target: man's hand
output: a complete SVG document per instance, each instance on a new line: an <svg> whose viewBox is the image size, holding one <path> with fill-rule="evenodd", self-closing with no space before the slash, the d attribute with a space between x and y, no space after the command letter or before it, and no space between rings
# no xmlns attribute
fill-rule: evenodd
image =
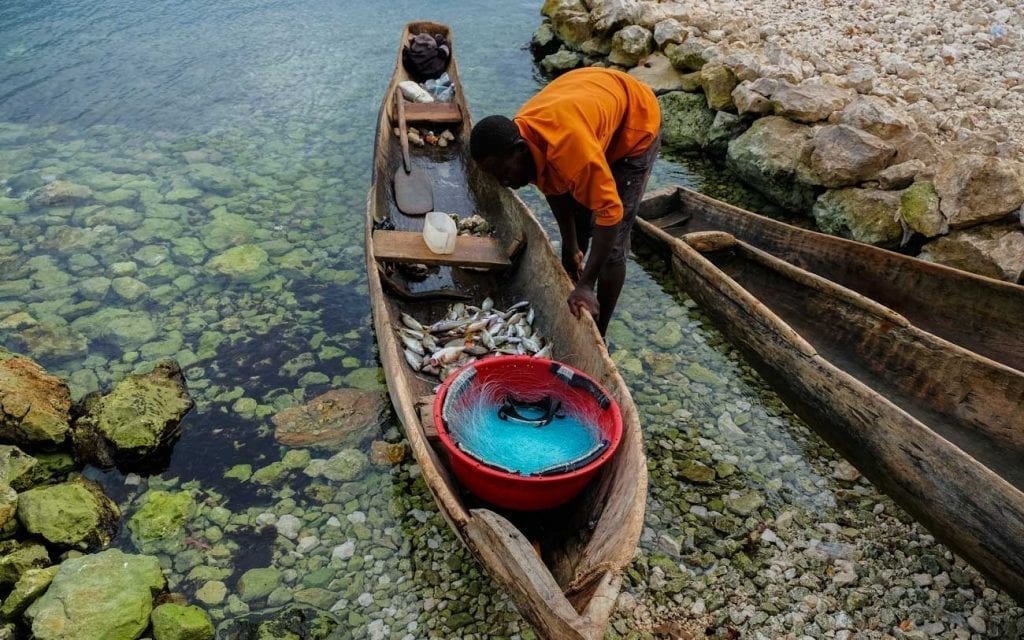
<svg viewBox="0 0 1024 640"><path fill-rule="evenodd" d="M583 270L584 262L584 254L577 249L574 255L563 250L562 255L562 265L572 282L576 284L579 280Z"/></svg>
<svg viewBox="0 0 1024 640"><path fill-rule="evenodd" d="M601 310L595 293L592 287L581 284L578 284L574 289L569 296L567 301L571 311L575 317L582 318L584 312L588 313L596 318Z"/></svg>

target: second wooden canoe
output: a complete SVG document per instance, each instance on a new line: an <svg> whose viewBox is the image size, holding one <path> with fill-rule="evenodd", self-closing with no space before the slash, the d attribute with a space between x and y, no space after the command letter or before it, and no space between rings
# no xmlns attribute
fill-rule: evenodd
<svg viewBox="0 0 1024 640"><path fill-rule="evenodd" d="M754 364L793 410L937 537L1024 602L1024 425L1024 373L920 329L911 320L867 297L793 265L724 232L702 231L676 236L641 218L636 227L671 254L674 273L683 287Z"/></svg>

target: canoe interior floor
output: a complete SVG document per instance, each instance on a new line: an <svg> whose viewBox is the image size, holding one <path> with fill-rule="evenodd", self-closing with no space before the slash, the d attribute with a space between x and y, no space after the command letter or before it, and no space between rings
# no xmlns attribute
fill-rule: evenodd
<svg viewBox="0 0 1024 640"><path fill-rule="evenodd" d="M911 395L897 384L896 379L908 373L901 371L891 371L890 377L880 376L870 365L883 354L876 335L857 335L857 328L852 325L823 322L808 301L815 298L814 292L796 282L783 278L763 265L744 258L731 251L705 254L730 277L761 301L812 345L822 357L885 397L1017 488L1024 491L1024 465L1020 464L1024 451L997 444L983 434L957 421L956 417L934 409L932 404Z"/></svg>

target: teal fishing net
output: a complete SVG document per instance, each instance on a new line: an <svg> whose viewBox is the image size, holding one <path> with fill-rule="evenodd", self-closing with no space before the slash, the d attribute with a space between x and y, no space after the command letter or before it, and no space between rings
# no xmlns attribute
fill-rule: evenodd
<svg viewBox="0 0 1024 640"><path fill-rule="evenodd" d="M559 387L565 388L564 383L556 380L540 386L534 381L529 392L510 392L504 383L477 383L469 381L453 384L450 393L459 393L458 398L446 407L445 414L447 429L453 441L467 454L483 463L506 472L524 475L546 475L571 471L598 457L608 445L598 424L599 407L563 405L559 398Z"/></svg>

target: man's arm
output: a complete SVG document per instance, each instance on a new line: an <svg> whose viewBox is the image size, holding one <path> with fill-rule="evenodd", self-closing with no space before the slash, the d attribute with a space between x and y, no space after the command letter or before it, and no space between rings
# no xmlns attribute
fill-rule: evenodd
<svg viewBox="0 0 1024 640"><path fill-rule="evenodd" d="M603 154L586 163L574 180L572 194L575 200L588 207L594 213L594 225L592 230L590 252L576 287L569 297L568 303L573 313L579 318L584 310L597 317L600 310L594 287L601 271L612 252L623 216L622 204L618 194L616 184Z"/></svg>
<svg viewBox="0 0 1024 640"><path fill-rule="evenodd" d="M579 281L583 268L583 255L578 245L575 224L575 211L577 206L570 193L552 196L546 196L549 205L558 225L561 238L561 261L563 267L574 284Z"/></svg>

